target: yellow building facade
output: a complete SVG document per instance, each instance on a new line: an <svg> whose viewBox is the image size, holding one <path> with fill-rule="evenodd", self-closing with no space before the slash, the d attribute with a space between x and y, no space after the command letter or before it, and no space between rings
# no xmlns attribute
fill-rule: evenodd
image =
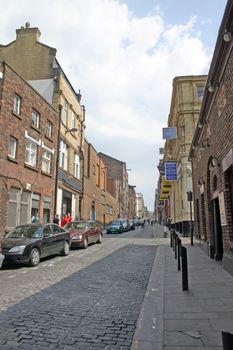
<svg viewBox="0 0 233 350"><path fill-rule="evenodd" d="M190 221L193 220L193 207L188 200L187 193L188 191L192 191L192 175L191 164L188 160L189 152L199 115L207 76L203 75L204 76L183 76L174 78L173 83L172 95L167 127L171 127L176 128L177 138L166 140L164 150L164 156L163 160L164 164L168 162L175 162L177 169L177 180L172 182L171 187L169 191L169 195L167 199L169 204L169 214L173 227L183 234L187 234L190 230Z"/></svg>

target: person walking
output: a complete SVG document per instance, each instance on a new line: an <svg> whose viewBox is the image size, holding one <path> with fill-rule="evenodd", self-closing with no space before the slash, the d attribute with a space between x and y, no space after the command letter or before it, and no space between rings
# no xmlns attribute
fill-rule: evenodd
<svg viewBox="0 0 233 350"><path fill-rule="evenodd" d="M59 214L56 214L53 220L53 224L54 223L58 225L60 224L60 221Z"/></svg>

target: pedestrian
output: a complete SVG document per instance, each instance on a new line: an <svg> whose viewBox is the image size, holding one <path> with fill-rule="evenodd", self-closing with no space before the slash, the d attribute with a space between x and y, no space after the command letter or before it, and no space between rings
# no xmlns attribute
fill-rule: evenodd
<svg viewBox="0 0 233 350"><path fill-rule="evenodd" d="M67 215L63 215L62 219L61 220L61 227L64 227L67 223L68 222L67 219Z"/></svg>
<svg viewBox="0 0 233 350"><path fill-rule="evenodd" d="M53 224L54 223L58 225L60 224L60 221L59 214L56 214L53 220Z"/></svg>
<svg viewBox="0 0 233 350"><path fill-rule="evenodd" d="M32 217L31 219L31 223L38 223L39 221L38 214L37 210Z"/></svg>
<svg viewBox="0 0 233 350"><path fill-rule="evenodd" d="M67 222L71 222L72 220L72 218L70 212L69 212L66 217L67 221Z"/></svg>

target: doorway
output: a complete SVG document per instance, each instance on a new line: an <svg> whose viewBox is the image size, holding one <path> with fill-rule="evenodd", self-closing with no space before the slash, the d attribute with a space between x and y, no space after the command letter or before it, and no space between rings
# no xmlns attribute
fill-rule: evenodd
<svg viewBox="0 0 233 350"><path fill-rule="evenodd" d="M215 251L214 256L215 260L221 261L223 257L223 248L222 229L220 216L219 201L218 197L213 200L213 213L214 233L214 241Z"/></svg>

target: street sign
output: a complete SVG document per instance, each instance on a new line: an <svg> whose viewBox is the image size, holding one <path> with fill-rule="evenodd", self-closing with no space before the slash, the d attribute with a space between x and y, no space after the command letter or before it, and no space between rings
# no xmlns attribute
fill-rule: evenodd
<svg viewBox="0 0 233 350"><path fill-rule="evenodd" d="M175 162L166 162L165 165L165 180L168 181L176 181L177 179L177 163Z"/></svg>
<svg viewBox="0 0 233 350"><path fill-rule="evenodd" d="M163 139L169 140L172 139L176 139L177 137L177 131L176 127L168 127L166 128L162 128Z"/></svg>

